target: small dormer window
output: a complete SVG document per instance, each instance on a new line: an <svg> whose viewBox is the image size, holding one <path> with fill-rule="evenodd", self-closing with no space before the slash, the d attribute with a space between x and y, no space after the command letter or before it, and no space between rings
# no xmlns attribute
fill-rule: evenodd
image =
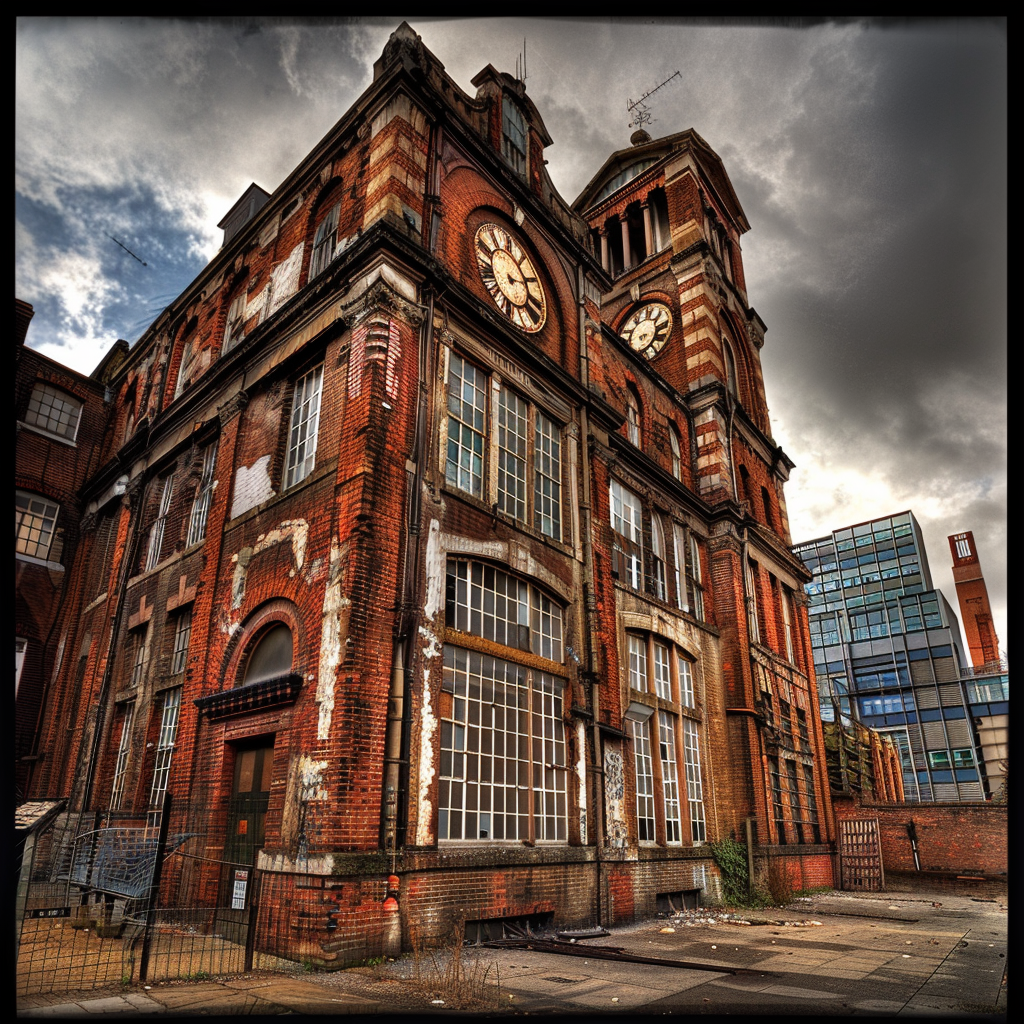
<svg viewBox="0 0 1024 1024"><path fill-rule="evenodd" d="M503 155L516 172L522 176L526 176L526 167L527 137L525 120L520 110L508 96L503 96L503 128L502 149Z"/></svg>

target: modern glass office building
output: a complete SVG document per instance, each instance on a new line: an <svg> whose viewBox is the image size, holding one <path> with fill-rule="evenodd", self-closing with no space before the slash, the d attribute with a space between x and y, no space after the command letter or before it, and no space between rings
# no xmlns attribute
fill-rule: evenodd
<svg viewBox="0 0 1024 1024"><path fill-rule="evenodd" d="M976 679L965 656L958 618L941 591L934 589L919 524L911 512L907 511L834 531L830 536L796 545L793 549L814 576L805 587L822 720L854 719L893 738L901 752L906 799L916 801L976 801L990 799L1002 784L1002 767L984 761L994 748L984 740L991 722L1003 719L1008 711L1008 676L1003 673Z"/></svg>

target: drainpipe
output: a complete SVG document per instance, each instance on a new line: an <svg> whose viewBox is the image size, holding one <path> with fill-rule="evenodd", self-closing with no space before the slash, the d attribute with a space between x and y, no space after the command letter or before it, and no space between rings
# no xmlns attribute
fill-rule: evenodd
<svg viewBox="0 0 1024 1024"><path fill-rule="evenodd" d="M596 630L589 627L596 616L596 599L594 593L594 579L592 537L591 469L588 443L589 425L585 404L580 411L581 456L580 463L583 498L580 506L584 561L585 629L587 640L585 646L585 668L591 680L592 736L594 762L590 768L595 781L593 791L596 886L595 896L597 925L604 926L602 890L602 852L604 841L604 820L603 816L604 778L601 739L599 725L599 703L600 691L596 676ZM589 389L589 358L587 342L583 267L577 264L578 329L580 342L580 376L584 389Z"/></svg>

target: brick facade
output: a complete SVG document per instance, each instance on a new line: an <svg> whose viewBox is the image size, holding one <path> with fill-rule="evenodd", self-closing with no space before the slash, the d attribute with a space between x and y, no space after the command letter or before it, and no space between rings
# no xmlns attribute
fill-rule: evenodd
<svg viewBox="0 0 1024 1024"><path fill-rule="evenodd" d="M533 918L565 927L626 922L654 912L662 898L720 893L709 841L742 834L752 816L760 844L783 850L800 885L828 884L834 835L805 613L795 596L807 575L792 555L781 491L792 464L770 437L760 366L764 328L747 301L738 240L748 225L719 159L693 131L616 153L572 208L555 193L542 164L548 134L520 82L487 66L465 95L406 25L375 64L373 85L144 335L110 379L111 414L79 500L98 524L61 620L67 646L34 793L67 796L111 822L144 821L165 787L173 799L171 829L200 836L197 861L165 878L165 899L228 905L233 869L256 870L260 949L336 965L393 950L387 876L396 875L400 945L442 942L457 924ZM672 328L651 360L620 336L627 319L650 302L671 310ZM645 174L598 196L642 152ZM618 224L618 267L603 262L609 224Z"/></svg>

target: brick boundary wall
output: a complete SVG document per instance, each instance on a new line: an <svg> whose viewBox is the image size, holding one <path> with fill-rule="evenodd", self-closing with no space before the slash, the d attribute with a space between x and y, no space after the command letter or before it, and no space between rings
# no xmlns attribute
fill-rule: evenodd
<svg viewBox="0 0 1024 1024"><path fill-rule="evenodd" d="M1008 868L1008 805L1003 803L939 803L859 804L832 794L837 820L877 817L881 836L883 865L887 875L918 874L907 825L912 822L915 826L921 873L933 872L984 877L1006 877Z"/></svg>

